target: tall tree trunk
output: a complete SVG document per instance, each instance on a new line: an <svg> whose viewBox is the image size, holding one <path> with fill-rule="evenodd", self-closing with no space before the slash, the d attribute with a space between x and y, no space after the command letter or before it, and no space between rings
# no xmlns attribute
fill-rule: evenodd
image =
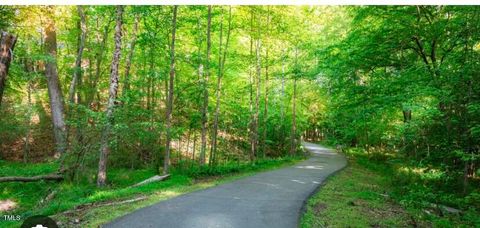
<svg viewBox="0 0 480 228"><path fill-rule="evenodd" d="M266 44L265 69L265 84L264 107L263 128L262 149L262 155L265 156L266 154L266 142L267 138L268 118L268 95L269 89L268 85L269 75L269 65L268 61L269 55L269 47L267 42ZM267 17L267 32L266 36L268 39L269 35L270 17L270 8L268 8Z"/></svg>
<svg viewBox="0 0 480 228"><path fill-rule="evenodd" d="M216 144L218 125L218 115L217 110L219 107L219 97L221 82L221 77L222 65L221 67L222 61L222 53L223 31L223 9L221 5L220 7L221 11L220 16L220 30L218 52L218 64L217 83L215 92L216 98L216 103L214 116L214 120L212 133L210 153L209 160L209 165L213 165L213 158L214 154L216 151Z"/></svg>
<svg viewBox="0 0 480 228"><path fill-rule="evenodd" d="M125 95L130 88L130 71L135 48L137 39L138 27L139 22L140 18L138 13L135 16L134 28L133 29L132 38L129 49L128 57L127 57L125 69L124 88L122 92L123 96L125 96Z"/></svg>
<svg viewBox="0 0 480 228"><path fill-rule="evenodd" d="M281 148L283 149L284 144L285 130L284 117L285 119L285 110L284 106L285 98L285 56L283 53L282 58L282 64L281 83L281 89L280 108L280 123L281 121L280 128L280 136Z"/></svg>
<svg viewBox="0 0 480 228"><path fill-rule="evenodd" d="M106 114L106 122L102 133L101 142L99 164L97 179L97 186L101 187L105 185L107 176L106 175L107 169L108 155L110 151L109 145L109 141L111 130L113 124L114 112L115 101L117 97L119 74L119 66L121 50L122 26L123 6L117 6L116 21L114 41L115 39L115 45L111 67L110 76L110 80L109 97L107 105Z"/></svg>
<svg viewBox="0 0 480 228"><path fill-rule="evenodd" d="M53 18L53 6L47 6L46 11L49 16L45 24L45 52L48 57L45 67L46 68L45 73L47 81L48 90L53 126L56 148L55 153L55 157L58 158L66 152L66 127L64 119L64 102L61 88L58 76L56 59L57 55L57 48L56 33L55 22Z"/></svg>
<svg viewBox="0 0 480 228"><path fill-rule="evenodd" d="M173 106L174 85L175 73L175 42L177 14L177 10L178 6L173 7L172 30L172 37L170 49L170 75L169 80L168 99L166 114L166 143L165 156L164 161L163 174L168 174L169 165L170 161L171 133L171 122Z"/></svg>
<svg viewBox="0 0 480 228"><path fill-rule="evenodd" d="M255 106L254 119L254 141L257 154L258 153L259 139L259 112L260 106L261 86L261 61L260 57L261 47L261 40L257 39L256 42L256 81L257 79L256 86Z"/></svg>
<svg viewBox="0 0 480 228"><path fill-rule="evenodd" d="M81 63L82 65L82 59L83 51L85 46L87 31L87 25L86 18L83 6L77 6L77 11L80 18L78 25L80 32L78 39L78 49L74 67L73 70L73 74L69 89L68 100L70 104L76 103L79 104L82 102L80 89L82 82L83 73ZM81 125L76 128L76 137L78 142L83 142L83 131ZM68 128L66 131L67 136L66 140L68 144L69 138L69 132ZM67 111L68 115L74 114L71 111ZM81 112L79 109L77 112ZM76 95L76 101L75 98L75 93Z"/></svg>
<svg viewBox="0 0 480 228"><path fill-rule="evenodd" d="M69 92L69 96L68 98L70 103L74 103L75 101L75 89L82 74L81 64L82 62L82 56L85 44L86 35L87 31L87 27L85 14L83 8L83 6L77 6L78 16L79 14L80 20L80 28L81 32L79 38L78 50L76 59L74 67L72 80L70 84ZM79 98L77 97L77 104ZM78 96L79 94L76 95Z"/></svg>
<svg viewBox="0 0 480 228"><path fill-rule="evenodd" d="M203 97L202 118L202 122L201 143L200 160L200 164L205 164L205 158L207 138L206 139L207 134L208 112L208 83L210 71L210 65L209 61L211 48L211 16L212 6L208 6L207 32L207 51L205 69L203 81Z"/></svg>
<svg viewBox="0 0 480 228"><path fill-rule="evenodd" d="M296 151L296 102L297 84L297 80L295 76L293 83L293 89L292 108L292 121L291 140L291 154L294 154Z"/></svg>
<svg viewBox="0 0 480 228"><path fill-rule="evenodd" d="M6 78L8 73L9 67L13 57L13 51L16 43L17 37L14 36L6 32L2 31L0 31L0 107L1 107L4 89L5 89Z"/></svg>
<svg viewBox="0 0 480 228"><path fill-rule="evenodd" d="M214 122L214 127L212 135L211 160L211 162L215 163L217 144L218 125L220 108L221 88L221 80L224 74L224 68L228 47L230 37L232 17L231 6L230 6L229 10L228 27L226 40L225 47L223 53L221 49L222 45L223 33L223 14L222 17L220 30L220 35L219 58L219 65L217 81L216 96L216 102Z"/></svg>
<svg viewBox="0 0 480 228"><path fill-rule="evenodd" d="M293 155L296 151L296 105L297 85L297 73L295 73L293 81L293 88L292 107L292 119L291 138L291 146L290 153ZM298 55L298 49L296 49L295 52L295 67L298 67L297 63Z"/></svg>
<svg viewBox="0 0 480 228"><path fill-rule="evenodd" d="M250 161L254 161L255 157L256 147L254 131L255 127L254 124L253 99L253 87L254 83L253 74L253 41L253 28L254 14L253 9L251 9L250 28L250 45L249 58L250 62L249 71L249 82L250 86L249 97L249 106L250 116L249 127L250 149Z"/></svg>

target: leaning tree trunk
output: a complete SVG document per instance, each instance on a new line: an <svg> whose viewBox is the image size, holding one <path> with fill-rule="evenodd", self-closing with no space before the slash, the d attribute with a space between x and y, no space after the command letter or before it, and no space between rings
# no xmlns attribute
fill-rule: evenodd
<svg viewBox="0 0 480 228"><path fill-rule="evenodd" d="M66 127L64 117L64 102L61 88L58 76L56 59L57 51L56 31L54 19L50 16L45 23L45 52L48 57L46 61L45 69L45 75L46 75L51 111L53 126L56 147L55 156L57 159L64 154L66 150ZM49 5L47 9L50 15L53 14L53 8Z"/></svg>
<svg viewBox="0 0 480 228"><path fill-rule="evenodd" d="M82 74L81 64L82 60L83 51L84 49L87 30L87 27L85 14L82 6L77 6L78 16L79 14L80 20L80 28L81 32L79 38L78 50L74 68L72 80L70 84L69 92L69 96L68 98L70 103L74 103L75 101L75 89L78 84L79 81ZM77 102L77 104L79 99L77 96ZM76 95L78 96L79 94Z"/></svg>
<svg viewBox="0 0 480 228"><path fill-rule="evenodd" d="M209 62L211 46L211 16L212 6L208 6L208 10L207 31L207 51L205 69L203 83L203 96L202 119L202 124L201 141L200 160L200 164L205 164L205 158L207 138L206 139L207 134L208 112L208 84L210 69Z"/></svg>
<svg viewBox="0 0 480 228"><path fill-rule="evenodd" d="M106 181L106 175L108 156L110 150L109 145L110 132L113 124L113 118L115 102L117 96L118 86L120 54L121 54L122 25L123 6L117 6L116 20L115 35L114 39L115 41L115 49L114 49L110 75L110 82L109 97L107 105L106 114L106 122L102 134L101 138L101 142L99 164L97 180L97 186L101 187L105 185Z"/></svg>
<svg viewBox="0 0 480 228"><path fill-rule="evenodd" d="M0 31L0 107L2 102L3 94L5 87L6 78L8 73L9 67L13 57L13 52L17 37L14 36L6 32Z"/></svg>
<svg viewBox="0 0 480 228"><path fill-rule="evenodd" d="M130 88L130 71L136 43L137 40L138 26L140 19L139 14L135 14L135 21L132 36L132 40L130 44L130 49L126 63L125 72L125 80L123 89L122 94L125 95Z"/></svg>
<svg viewBox="0 0 480 228"><path fill-rule="evenodd" d="M172 37L170 49L170 72L169 83L167 103L166 118L166 143L165 156L164 161L163 174L168 174L170 160L171 138L171 122L173 106L174 85L175 73L175 44L176 26L177 10L178 6L174 6L173 10L172 27Z"/></svg>

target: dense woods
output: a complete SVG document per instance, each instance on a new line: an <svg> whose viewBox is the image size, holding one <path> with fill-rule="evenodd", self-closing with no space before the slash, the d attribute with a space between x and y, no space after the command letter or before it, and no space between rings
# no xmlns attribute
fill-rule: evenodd
<svg viewBox="0 0 480 228"><path fill-rule="evenodd" d="M257 159L297 154L301 132L309 125L302 114L309 112L309 103L297 108L297 102L302 98L297 87L309 83L310 78L301 76L314 69L313 65L300 67L303 61L311 61L306 36L318 33L306 23L307 15L319 10L314 8L202 6L182 7L84 6L5 7L1 10L8 12L2 30L19 37L12 64L7 80L5 98L2 104L2 159L35 163L58 158L60 172L79 179L78 170L98 171L96 176L98 187L107 184L108 167L146 168L155 166L159 173L169 173L170 166L177 167L183 163L211 166L231 162L253 162ZM306 26L296 26L303 20Z"/></svg>
<svg viewBox="0 0 480 228"><path fill-rule="evenodd" d="M109 178L110 169L154 170L157 175L237 164L252 164L265 159L301 155L301 140L320 141L366 154L370 160L399 166L395 176L404 186L400 191L413 204L418 196L434 203L444 203L466 210L479 210L480 196L480 8L471 6L394 6L370 7L263 6L0 6L0 158L5 166L12 162L57 164L46 179L82 184L95 182L98 187L116 186ZM30 181L29 177L5 177L1 181ZM41 176L30 176L39 181Z"/></svg>

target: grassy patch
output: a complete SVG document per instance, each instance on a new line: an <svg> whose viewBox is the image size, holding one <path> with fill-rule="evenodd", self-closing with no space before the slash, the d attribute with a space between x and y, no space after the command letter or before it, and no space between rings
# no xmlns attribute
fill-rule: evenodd
<svg viewBox="0 0 480 228"><path fill-rule="evenodd" d="M435 190L429 182L438 178L438 171L427 170L406 162L392 154L385 153L379 154L368 154L360 149L347 149L347 156L350 164L342 171L329 179L319 192L310 199L307 205L307 210L302 219L302 227L410 227L414 226L425 227L480 227L480 214L475 208L477 198L468 196L464 197L441 191ZM463 211L459 214L452 214L441 211L437 208L432 207L432 203L456 207Z"/></svg>
<svg viewBox="0 0 480 228"><path fill-rule="evenodd" d="M328 180L325 186L309 200L301 225L306 228L315 227L400 227L411 226L412 221L410 216L401 207L390 201L385 193L388 192L385 181L380 175L366 169L353 161L342 171Z"/></svg>
<svg viewBox="0 0 480 228"><path fill-rule="evenodd" d="M0 183L0 200L9 199L19 204L17 208L7 214L19 214L24 218L34 215L42 214L51 216L67 226L89 227L97 226L134 210L174 196L201 189L257 172L271 169L295 163L302 158L296 157L283 158L260 160L253 164L243 163L234 163L224 164L213 167L207 166L173 170L171 177L167 180L133 188L126 188L131 185L154 175L154 171L149 169L136 170L124 169L113 169L109 171L109 178L110 184L108 188L98 189L93 182L84 181L79 183L72 183L66 182L60 183L52 182L12 183ZM57 167L51 164L29 164L1 162L0 176L19 175L29 176L53 172ZM109 206L95 206L101 202L112 202L142 196L147 196L146 200L121 205ZM21 222L9 222L0 220L0 227L18 227ZM39 202L53 191L57 192L52 199L44 204ZM91 205L79 210L72 210L80 205ZM68 210L72 213L63 213Z"/></svg>

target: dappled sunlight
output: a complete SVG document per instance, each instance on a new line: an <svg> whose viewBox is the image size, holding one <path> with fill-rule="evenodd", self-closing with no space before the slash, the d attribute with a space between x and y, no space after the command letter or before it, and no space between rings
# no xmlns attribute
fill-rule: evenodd
<svg viewBox="0 0 480 228"><path fill-rule="evenodd" d="M419 179L424 180L431 181L440 180L446 176L446 172L439 169L438 169L422 167L409 167L403 166L405 167L399 167L397 170L398 172L403 173L408 175L412 175Z"/></svg>
<svg viewBox="0 0 480 228"><path fill-rule="evenodd" d="M295 168L304 169L312 169L321 170L325 167L317 165L306 165L304 166L295 166Z"/></svg>
<svg viewBox="0 0 480 228"><path fill-rule="evenodd" d="M299 180L294 180L296 179L292 180L291 181L302 184L306 184L307 183Z"/></svg>
<svg viewBox="0 0 480 228"><path fill-rule="evenodd" d="M187 218L186 225L185 227L235 227L235 224L233 220L225 214L221 213L208 213L210 214L202 215L195 215L191 217Z"/></svg>
<svg viewBox="0 0 480 228"><path fill-rule="evenodd" d="M264 185L275 188L276 189L280 189L280 188L277 184L273 184L264 182L253 181L252 183L254 183Z"/></svg>
<svg viewBox="0 0 480 228"><path fill-rule="evenodd" d="M335 155L337 154L333 152L329 149L319 146L315 144L305 143L307 142L303 143L303 147L309 151L314 154L323 155Z"/></svg>
<svg viewBox="0 0 480 228"><path fill-rule="evenodd" d="M324 149L309 149L309 151L315 154L320 155L327 155L332 156L336 155L336 154Z"/></svg>
<svg viewBox="0 0 480 228"><path fill-rule="evenodd" d="M5 200L0 200L0 212L4 212L9 211L16 208L17 207L17 203L16 202L9 199Z"/></svg>
<svg viewBox="0 0 480 228"><path fill-rule="evenodd" d="M161 191L157 193L157 195L165 197L172 197L180 195L183 192L168 190L166 191Z"/></svg>

